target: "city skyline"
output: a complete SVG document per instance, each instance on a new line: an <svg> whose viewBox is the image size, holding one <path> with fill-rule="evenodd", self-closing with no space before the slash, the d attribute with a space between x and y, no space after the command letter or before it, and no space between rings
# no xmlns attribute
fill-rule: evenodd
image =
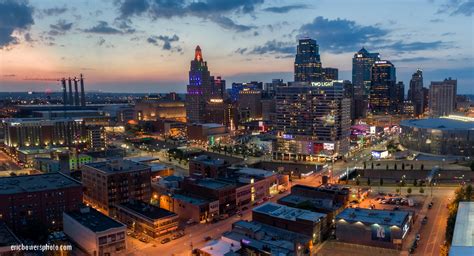
<svg viewBox="0 0 474 256"><path fill-rule="evenodd" d="M65 1L0 1L1 9L15 16L4 22L6 28L0 35L0 51L2 55L0 85L0 91L60 91L60 82L24 80L30 78L58 78L72 74L84 73L89 89L113 92L135 92L165 92L170 91L185 92L187 83L187 71L196 45L200 45L214 75L223 77L228 83L254 80L268 82L273 78L282 78L286 81L293 81L293 65L298 37L307 36L317 40L323 66L338 68L341 79L351 80L352 57L363 45L369 52L379 52L383 59L393 62L397 69L397 79L407 84L417 68L423 69L424 86L428 87L430 81L441 80L447 77L458 78L458 94L469 93L474 79L473 36L466 36L466 31L472 31L472 1L422 1L414 3L393 4L364 1L357 4L342 1L338 4L323 1L316 4L309 1L292 2L288 1L234 1L174 2L169 5L145 0L141 1L115 1L95 3L84 1L72 4ZM364 12L370 4L370 12L378 15L368 15ZM8 15L0 15L1 20Z"/></svg>

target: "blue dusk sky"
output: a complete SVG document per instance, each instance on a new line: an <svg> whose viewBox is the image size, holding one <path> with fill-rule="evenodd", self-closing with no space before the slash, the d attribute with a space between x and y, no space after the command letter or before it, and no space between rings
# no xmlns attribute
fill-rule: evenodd
<svg viewBox="0 0 474 256"><path fill-rule="evenodd" d="M0 91L32 91L59 90L57 81L30 80L41 78L54 79L66 76L78 76L80 72L85 75L87 89L114 92L185 92L190 61L193 57L196 45L200 45L212 75L220 75L230 83L254 80L268 82L273 78L280 78L290 82L293 78L293 63L298 38L304 36L310 37L318 41L323 66L339 68L340 79L351 79L352 55L363 46L369 51L380 53L382 58L393 62L397 69L397 79L404 82L407 89L411 74L419 67L424 71L425 87L433 80L441 80L447 77L458 78L458 93L474 93L474 0L321 0L315 1L293 0L119 0L88 1L34 0L25 1L0 0Z"/></svg>

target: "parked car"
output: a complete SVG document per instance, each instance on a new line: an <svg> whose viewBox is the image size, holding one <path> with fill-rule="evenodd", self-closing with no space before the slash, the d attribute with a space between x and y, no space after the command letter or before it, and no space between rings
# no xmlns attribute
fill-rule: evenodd
<svg viewBox="0 0 474 256"><path fill-rule="evenodd" d="M418 233L416 236L416 240L419 241L421 239L421 235Z"/></svg>
<svg viewBox="0 0 474 256"><path fill-rule="evenodd" d="M174 235L170 238L173 240L175 240L179 238L184 236L185 234L181 232L179 233L172 234Z"/></svg>
<svg viewBox="0 0 474 256"><path fill-rule="evenodd" d="M141 242L148 243L149 241L149 239L147 237L143 236L142 235L139 239Z"/></svg>
<svg viewBox="0 0 474 256"><path fill-rule="evenodd" d="M429 217L425 216L422 221L422 224L426 224L428 220L428 218Z"/></svg>
<svg viewBox="0 0 474 256"><path fill-rule="evenodd" d="M161 244L165 244L171 241L171 239L169 238L165 238L161 240Z"/></svg>

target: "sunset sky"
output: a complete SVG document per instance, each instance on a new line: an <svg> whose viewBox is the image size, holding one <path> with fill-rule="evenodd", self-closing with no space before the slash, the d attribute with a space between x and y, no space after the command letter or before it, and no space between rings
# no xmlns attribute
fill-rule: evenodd
<svg viewBox="0 0 474 256"><path fill-rule="evenodd" d="M269 82L273 78L282 78L286 81L292 81L294 56L298 37L309 36L318 41L323 66L339 68L341 79L351 79L352 55L363 46L370 51L380 53L383 59L391 60L397 68L397 78L405 83L407 89L411 75L418 68L424 69L425 87L432 80L441 80L449 76L458 79L458 93L474 93L474 0L357 0L320 0L316 1L290 0L205 0L197 1L175 0L127 0L81 1L40 0L20 1L0 0L0 91L33 91L59 90L59 84L54 81L26 80L38 78L56 78L85 74L87 90L99 90L111 92L185 92L190 61L193 57L195 45L200 45L212 74L222 76L228 83L254 80Z"/></svg>

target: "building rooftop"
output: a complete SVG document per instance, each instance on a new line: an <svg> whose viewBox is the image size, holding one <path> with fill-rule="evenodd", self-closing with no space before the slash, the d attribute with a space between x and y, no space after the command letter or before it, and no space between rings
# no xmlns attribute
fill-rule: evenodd
<svg viewBox="0 0 474 256"><path fill-rule="evenodd" d="M201 251L208 254L209 255L217 256L221 256L228 255L229 252L234 252L240 249L241 248L240 241L236 240L234 240L224 237L220 238L222 239L217 240L213 240L209 242L203 247L199 249Z"/></svg>
<svg viewBox="0 0 474 256"><path fill-rule="evenodd" d="M222 124L212 123L202 123L204 124L200 124L204 127L209 128L216 128L223 127L223 125Z"/></svg>
<svg viewBox="0 0 474 256"><path fill-rule="evenodd" d="M153 221L158 219L170 217L177 216L176 214L172 212L158 207L141 201L131 201L126 203L122 203L117 207L122 208L135 213Z"/></svg>
<svg viewBox="0 0 474 256"><path fill-rule="evenodd" d="M451 248L449 254L452 255L474 255L474 202L460 202L458 208L453 238Z"/></svg>
<svg viewBox="0 0 474 256"><path fill-rule="evenodd" d="M155 161L160 159L157 157L144 156L140 156L138 157L127 157L123 158L123 159L132 161L142 163L146 162L150 162Z"/></svg>
<svg viewBox="0 0 474 256"><path fill-rule="evenodd" d="M322 185L318 187L309 186L305 185L297 184L292 187L292 189L294 188L298 188L300 189L316 191L334 194L338 193L339 194L347 194L349 193L349 189L348 188L344 186L334 185L328 184L330 185Z"/></svg>
<svg viewBox="0 0 474 256"><path fill-rule="evenodd" d="M137 171L150 170L151 168L147 165L129 160L123 159L115 159L111 160L105 161L85 164L85 166L91 167L106 173L116 173L133 172Z"/></svg>
<svg viewBox="0 0 474 256"><path fill-rule="evenodd" d="M34 175L30 175L9 177L2 177L0 180L0 194L4 195L28 192L34 192L67 188L74 187L82 187L81 183L63 174L54 172L55 173L50 173Z"/></svg>
<svg viewBox="0 0 474 256"><path fill-rule="evenodd" d="M292 221L296 221L299 219L315 222L320 222L322 218L326 217L326 214L313 212L308 210L304 210L274 203L272 202L268 202L264 204L253 209L253 212L261 213L270 216L278 218Z"/></svg>
<svg viewBox="0 0 474 256"><path fill-rule="evenodd" d="M420 119L404 120L400 122L400 126L408 126L413 127L430 129L449 130L474 130L474 119L471 120L466 118L464 120L450 116L447 117L437 118Z"/></svg>
<svg viewBox="0 0 474 256"><path fill-rule="evenodd" d="M275 175L272 171L269 171L261 169L245 167L244 168L240 168L237 172L240 174L249 175L247 176L266 178Z"/></svg>
<svg viewBox="0 0 474 256"><path fill-rule="evenodd" d="M220 189L232 186L233 185L225 182L219 181L215 179L199 179L201 180L197 180L196 183L197 185L211 189Z"/></svg>
<svg viewBox="0 0 474 256"><path fill-rule="evenodd" d="M4 223L0 223L0 247L4 247L7 246L20 244L21 242L9 228Z"/></svg>
<svg viewBox="0 0 474 256"><path fill-rule="evenodd" d="M187 195L177 194L173 194L172 197L188 203L191 204L196 205L200 205L208 203L210 201L201 198L189 196Z"/></svg>
<svg viewBox="0 0 474 256"><path fill-rule="evenodd" d="M380 224L392 226L396 226L400 227L408 220L409 212L403 211L378 210L376 209L352 208L346 208L345 210L336 216L336 220L342 219L348 222L361 222L367 224Z"/></svg>
<svg viewBox="0 0 474 256"><path fill-rule="evenodd" d="M226 162L224 159L218 158L214 158L207 155L201 155L193 158L192 161L199 162L208 165L218 166L222 166L226 164Z"/></svg>
<svg viewBox="0 0 474 256"><path fill-rule="evenodd" d="M305 204L306 207L308 203L311 207L322 209L333 210L336 208L343 206L341 205L338 206L334 204L333 200L328 198L319 198L309 197L292 194L286 196L279 199L278 202L286 203L297 206L299 204Z"/></svg>
<svg viewBox="0 0 474 256"><path fill-rule="evenodd" d="M125 228L127 227L123 224L107 216L92 208L88 207L83 207L81 209L64 213L72 218L90 230L94 232L100 232L108 230L114 228Z"/></svg>

